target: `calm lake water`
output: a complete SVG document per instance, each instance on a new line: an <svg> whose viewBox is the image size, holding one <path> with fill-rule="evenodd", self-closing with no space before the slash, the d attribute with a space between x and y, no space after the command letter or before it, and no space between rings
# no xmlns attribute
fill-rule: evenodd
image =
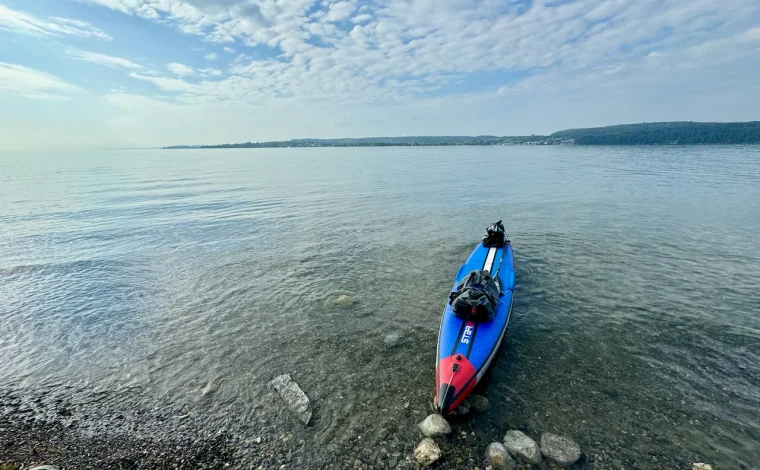
<svg viewBox="0 0 760 470"><path fill-rule="evenodd" d="M522 427L535 437L548 430L579 440L592 468L679 468L701 459L722 468L754 468L760 461L760 147L553 148L533 147L193 150L179 151L147 150L0 156L0 384L22 391L53 390L83 402L99 392L103 407L156 401L193 412L211 428L233 429L247 436L293 434L321 461L358 455L397 436L404 453L417 444L414 424L428 413L433 394L436 339L441 313L455 273L491 222L502 218L514 246L517 281L513 316L506 342L482 392L490 401L490 411L456 423L454 442L479 454L510 427ZM305 430L284 411L265 383L285 371L293 375L315 404L315 422ZM357 303L341 309L331 302L340 294L351 295ZM400 343L389 346L383 340L395 332Z"/></svg>

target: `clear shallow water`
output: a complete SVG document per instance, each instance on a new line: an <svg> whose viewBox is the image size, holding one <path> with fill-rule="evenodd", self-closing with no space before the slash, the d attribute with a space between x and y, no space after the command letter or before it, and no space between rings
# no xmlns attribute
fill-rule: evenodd
<svg viewBox="0 0 760 470"><path fill-rule="evenodd" d="M472 446L475 455L510 426L568 434L582 442L592 468L609 468L613 459L642 468L662 468L700 458L726 468L753 468L760 456L760 147L660 147L652 148L479 147L473 148L413 148L142 151L0 156L0 382L24 390L53 389L84 401L95 390L113 398L132 391L142 400L160 399L182 409L197 410L209 427L231 427L252 435L276 421L275 432L294 433L317 453L351 456L384 442L384 429L414 445L413 423L426 413L432 396L435 343L442 308L455 273L489 223L503 218L514 247L518 283L509 335L483 392L492 403L489 412L457 425L476 436L458 444ZM266 381L289 371L314 400L315 425L303 431L274 405ZM345 292L359 300L349 308L335 308L330 301ZM382 339L391 332L401 335L400 345L388 348Z"/></svg>

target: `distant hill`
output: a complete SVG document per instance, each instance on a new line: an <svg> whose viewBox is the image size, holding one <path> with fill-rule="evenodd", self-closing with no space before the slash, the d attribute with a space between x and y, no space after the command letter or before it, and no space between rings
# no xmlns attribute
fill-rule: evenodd
<svg viewBox="0 0 760 470"><path fill-rule="evenodd" d="M303 147L357 147L380 146L448 146L533 145L675 145L734 144L760 144L760 121L746 122L714 123L682 122L669 122L630 124L595 128L563 130L547 136L489 136L421 136L313 139L296 139L285 141L246 142L246 143L212 145L183 145L164 147L168 149L255 148Z"/></svg>
<svg viewBox="0 0 760 470"><path fill-rule="evenodd" d="M576 145L668 145L672 144L685 145L710 144L753 144L760 143L760 120L750 122L714 123L684 122L666 122L620 125L596 128L563 130L548 136L555 139L572 139Z"/></svg>
<svg viewBox="0 0 760 470"><path fill-rule="evenodd" d="M292 147L358 147L381 146L465 146L541 144L546 143L547 136L509 136L505 137L489 136L404 136L402 137L379 137L324 139L296 139L285 141L247 142L243 143L198 146L182 145L164 147L168 149L213 148L269 148Z"/></svg>
<svg viewBox="0 0 760 470"><path fill-rule="evenodd" d="M499 136L411 136L389 137L350 138L328 139L294 139L288 142L308 145L330 143L336 145L348 145L352 146L361 145L414 145L424 141L428 145L435 145L478 144L488 142L493 142L501 138Z"/></svg>

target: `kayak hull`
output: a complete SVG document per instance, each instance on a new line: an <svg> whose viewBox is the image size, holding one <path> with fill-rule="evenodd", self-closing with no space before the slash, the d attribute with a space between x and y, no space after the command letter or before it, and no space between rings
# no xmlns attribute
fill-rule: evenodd
<svg viewBox="0 0 760 470"><path fill-rule="evenodd" d="M439 413L446 414L456 409L481 380L496 356L505 336L511 314L515 279L514 272L514 262L511 244L497 248L484 247L481 242L475 249L457 273L452 292L456 291L456 286L473 270L487 270L498 278L502 290L493 320L477 322L456 316L448 302L443 313L438 340L436 367L435 405Z"/></svg>

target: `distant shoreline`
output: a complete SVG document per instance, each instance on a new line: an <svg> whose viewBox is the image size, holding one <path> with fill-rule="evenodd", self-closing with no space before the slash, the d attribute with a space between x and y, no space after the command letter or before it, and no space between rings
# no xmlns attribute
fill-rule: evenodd
<svg viewBox="0 0 760 470"><path fill-rule="evenodd" d="M426 136L347 138L329 139L295 139L284 141L271 141L210 145L178 145L163 147L163 149L222 149L245 148L298 148L321 147L406 147L429 146L498 146L521 145L570 145L593 146L644 146L667 145L719 145L760 144L760 121L715 123L681 122L671 122L628 124L595 128L562 130L546 136L535 135L527 136Z"/></svg>
<svg viewBox="0 0 760 470"><path fill-rule="evenodd" d="M695 143L683 144L679 143L663 144L658 143L654 144L556 144L549 143L531 144L410 144L377 144L363 145L359 144L353 145L266 145L270 142L262 142L249 145L239 144L204 145L186 145L159 147L158 150L189 150L212 149L254 149L277 148L368 148L411 147L487 147L510 146L554 146L559 145L583 147L657 147L668 146L675 147L679 146L686 147L702 147L719 146L742 145L760 145L760 142L736 143Z"/></svg>

